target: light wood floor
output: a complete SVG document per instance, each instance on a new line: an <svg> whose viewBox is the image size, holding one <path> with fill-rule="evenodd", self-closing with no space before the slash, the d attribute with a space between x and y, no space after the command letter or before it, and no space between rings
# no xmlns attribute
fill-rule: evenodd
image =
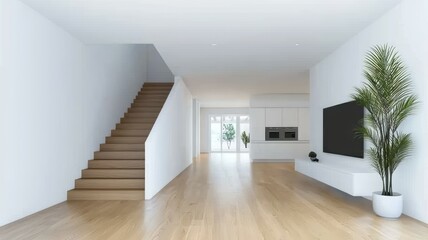
<svg viewBox="0 0 428 240"><path fill-rule="evenodd" d="M85 201L65 202L16 222L0 228L0 239L35 239L39 240L60 239L118 239L122 240L135 239L191 239L214 240L237 239L247 240L256 239L326 239L330 240L365 239L428 239L428 226L405 216L396 221L379 218L372 213L370 202L362 198L355 198L340 192L295 172L291 163L250 163L247 154L213 154L204 155L172 182L151 201Z"/></svg>

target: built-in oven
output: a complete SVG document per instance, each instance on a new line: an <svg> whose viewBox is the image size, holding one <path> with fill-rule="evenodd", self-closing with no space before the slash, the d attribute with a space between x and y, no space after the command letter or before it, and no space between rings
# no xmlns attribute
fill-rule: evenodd
<svg viewBox="0 0 428 240"><path fill-rule="evenodd" d="M266 127L265 130L265 140L268 141L297 141L298 139L298 128L296 127Z"/></svg>
<svg viewBox="0 0 428 240"><path fill-rule="evenodd" d="M268 141L282 140L282 132L281 127L266 127L265 134L265 139Z"/></svg>
<svg viewBox="0 0 428 240"><path fill-rule="evenodd" d="M297 130L298 131L297 127L289 127L284 129L284 140L298 140L298 134Z"/></svg>

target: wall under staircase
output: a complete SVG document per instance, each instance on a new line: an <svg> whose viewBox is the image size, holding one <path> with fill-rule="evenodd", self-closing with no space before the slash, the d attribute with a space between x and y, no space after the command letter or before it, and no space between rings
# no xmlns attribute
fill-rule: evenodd
<svg viewBox="0 0 428 240"><path fill-rule="evenodd" d="M145 199L151 199L160 191L172 180L176 177L192 163L192 96L186 85L180 77L175 77L175 83L168 98L163 107L155 123L145 144L145 178L146 183L145 194Z"/></svg>

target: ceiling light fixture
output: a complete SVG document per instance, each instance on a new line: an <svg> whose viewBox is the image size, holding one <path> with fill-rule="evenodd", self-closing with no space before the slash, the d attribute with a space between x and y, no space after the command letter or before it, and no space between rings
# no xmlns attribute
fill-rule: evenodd
<svg viewBox="0 0 428 240"><path fill-rule="evenodd" d="M299 46L301 44L297 43L296 42L295 46Z"/></svg>
<svg viewBox="0 0 428 240"><path fill-rule="evenodd" d="M217 46L217 44L216 43L212 43L211 46Z"/></svg>

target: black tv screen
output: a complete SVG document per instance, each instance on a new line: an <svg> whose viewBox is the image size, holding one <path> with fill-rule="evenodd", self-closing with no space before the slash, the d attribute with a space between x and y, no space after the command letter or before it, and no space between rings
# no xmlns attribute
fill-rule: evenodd
<svg viewBox="0 0 428 240"><path fill-rule="evenodd" d="M362 137L357 137L356 130L360 125L364 117L364 108L356 103L355 100L323 109L323 152L362 158L364 157L364 141Z"/></svg>

